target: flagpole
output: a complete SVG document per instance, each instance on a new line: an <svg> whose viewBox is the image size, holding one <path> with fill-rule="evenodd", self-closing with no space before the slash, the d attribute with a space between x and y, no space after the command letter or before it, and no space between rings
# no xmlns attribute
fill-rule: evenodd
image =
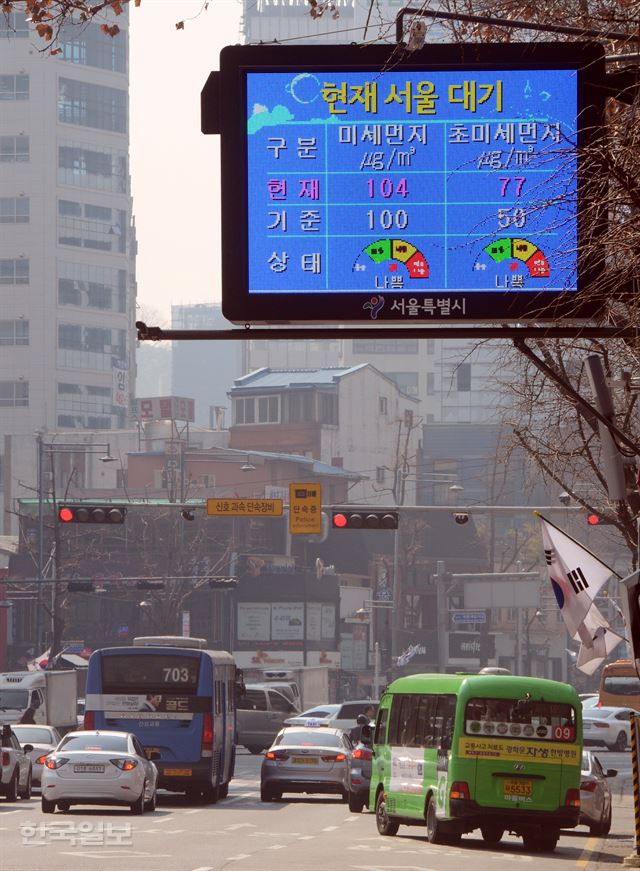
<svg viewBox="0 0 640 871"><path fill-rule="evenodd" d="M561 528L543 516L540 512L534 511L533 515L538 517L544 521L566 537L596 560L602 565L610 571L612 575L613 575L620 580L623 578L613 569L581 542L578 541Z"/></svg>

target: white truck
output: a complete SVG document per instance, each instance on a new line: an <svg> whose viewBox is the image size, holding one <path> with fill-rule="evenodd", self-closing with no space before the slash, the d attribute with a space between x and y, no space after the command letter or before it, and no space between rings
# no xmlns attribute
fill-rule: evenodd
<svg viewBox="0 0 640 871"><path fill-rule="evenodd" d="M54 726L63 734L77 727L77 675L75 670L45 671L0 672L0 726L7 724L17 724L28 710L33 716L33 720L28 716L27 721Z"/></svg>
<svg viewBox="0 0 640 871"><path fill-rule="evenodd" d="M326 666L302 666L280 669L243 669L245 683L261 683L271 686L287 696L302 711L318 705L329 703L336 700L331 697L332 683L330 676L331 670ZM287 685L292 689L288 693L286 689Z"/></svg>

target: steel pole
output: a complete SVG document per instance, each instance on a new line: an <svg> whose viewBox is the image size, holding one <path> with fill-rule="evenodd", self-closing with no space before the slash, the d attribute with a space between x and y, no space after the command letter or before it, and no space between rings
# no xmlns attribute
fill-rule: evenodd
<svg viewBox="0 0 640 871"><path fill-rule="evenodd" d="M40 655L42 646L42 597L44 574L44 518L43 495L43 447L42 436L39 432L36 438L37 444L37 481L38 503L38 577L36 607L36 650L35 655Z"/></svg>
<svg viewBox="0 0 640 871"><path fill-rule="evenodd" d="M630 720L631 730L630 728L631 745L633 790L635 831L635 853L634 858L640 857L640 795L639 772L638 749L637 724L638 715L631 712Z"/></svg>

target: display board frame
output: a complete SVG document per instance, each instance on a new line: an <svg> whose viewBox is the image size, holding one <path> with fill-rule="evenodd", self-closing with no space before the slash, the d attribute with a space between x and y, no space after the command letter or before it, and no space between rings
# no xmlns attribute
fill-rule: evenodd
<svg viewBox="0 0 640 871"><path fill-rule="evenodd" d="M283 46L279 45L229 46L221 51L219 72L203 93L203 100L216 100L217 130L221 138L222 257L221 269L223 314L232 322L242 324L369 323L403 325L427 323L439 327L451 322L496 323L595 319L603 302L593 290L604 259L597 242L604 229L605 216L594 209L592 183L582 158L585 149L602 135L604 52L600 43L553 43L430 45L412 55L395 46ZM407 316L406 308L393 310L393 300L415 297L414 290L310 293L295 288L274 292L249 292L249 252L251 237L259 228L250 224L247 117L247 75L251 73L301 73L372 72L377 74L388 69L405 72L439 72L509 70L529 71L534 79L537 70L576 70L577 127L577 275L576 290L537 292L510 289L469 293L432 291L425 286L424 296L447 298L454 309L445 320L423 312ZM386 304L374 312L376 297L384 296ZM464 307L452 305L464 298Z"/></svg>

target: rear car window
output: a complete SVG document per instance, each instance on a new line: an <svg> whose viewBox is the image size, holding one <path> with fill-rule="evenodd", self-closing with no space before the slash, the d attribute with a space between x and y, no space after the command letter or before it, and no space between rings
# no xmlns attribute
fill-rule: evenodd
<svg viewBox="0 0 640 871"><path fill-rule="evenodd" d="M338 714L338 718L342 719L346 718L351 719L356 719L359 714L364 714L367 707L374 707L374 713L378 706L364 702L359 702L357 703L347 703L342 705Z"/></svg>
<svg viewBox="0 0 640 871"><path fill-rule="evenodd" d="M92 735L76 735L65 738L61 743L58 750L74 751L85 750L107 751L118 752L128 752L128 741L125 736L107 735Z"/></svg>
<svg viewBox="0 0 640 871"><path fill-rule="evenodd" d="M276 739L275 744L283 744L287 746L341 746L341 736L333 732L328 732L325 728L320 728L316 730L300 730L288 729L280 733Z"/></svg>
<svg viewBox="0 0 640 871"><path fill-rule="evenodd" d="M640 695L640 679L636 676L615 676L613 675L604 677L603 687L603 691L614 695L633 696Z"/></svg>

